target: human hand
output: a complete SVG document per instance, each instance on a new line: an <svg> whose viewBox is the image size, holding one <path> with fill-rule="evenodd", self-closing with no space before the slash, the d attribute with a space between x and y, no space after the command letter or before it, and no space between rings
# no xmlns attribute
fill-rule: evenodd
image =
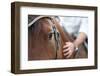
<svg viewBox="0 0 100 76"><path fill-rule="evenodd" d="M75 53L75 47L74 43L70 42L66 42L63 48L64 49L63 52L65 57L68 58L73 58Z"/></svg>

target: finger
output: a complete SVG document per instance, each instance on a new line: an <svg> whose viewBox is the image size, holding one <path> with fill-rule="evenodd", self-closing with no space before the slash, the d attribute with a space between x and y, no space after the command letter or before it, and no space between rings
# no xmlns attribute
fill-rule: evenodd
<svg viewBox="0 0 100 76"><path fill-rule="evenodd" d="M63 56L67 57L69 54L69 52L63 54L65 55Z"/></svg>
<svg viewBox="0 0 100 76"><path fill-rule="evenodd" d="M72 55L70 53L65 57L70 58L71 58Z"/></svg>
<svg viewBox="0 0 100 76"><path fill-rule="evenodd" d="M64 49L69 47L69 45L64 45L63 47Z"/></svg>
<svg viewBox="0 0 100 76"><path fill-rule="evenodd" d="M67 54L67 58L71 58L71 57L70 53L68 56Z"/></svg>
<svg viewBox="0 0 100 76"><path fill-rule="evenodd" d="M71 49L69 48L63 50L64 53L69 51Z"/></svg>
<svg viewBox="0 0 100 76"><path fill-rule="evenodd" d="M67 42L64 44L68 44L67 45L71 43L72 42Z"/></svg>
<svg viewBox="0 0 100 76"><path fill-rule="evenodd" d="M73 43L69 42L64 45L67 45L69 47L73 45L71 44Z"/></svg>

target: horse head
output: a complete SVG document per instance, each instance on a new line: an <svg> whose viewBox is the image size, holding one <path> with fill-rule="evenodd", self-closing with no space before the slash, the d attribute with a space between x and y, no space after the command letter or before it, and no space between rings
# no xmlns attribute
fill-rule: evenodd
<svg viewBox="0 0 100 76"><path fill-rule="evenodd" d="M28 29L28 48L29 54L28 52L29 60L35 59L37 60L46 59L53 59L62 58L62 52L60 51L61 49L61 39L60 34L55 25L55 23L54 23L52 18L48 16L39 16L35 17L33 16L29 16L32 17L30 18L34 20L30 21L32 20L28 20L31 22L27 25L29 26Z"/></svg>

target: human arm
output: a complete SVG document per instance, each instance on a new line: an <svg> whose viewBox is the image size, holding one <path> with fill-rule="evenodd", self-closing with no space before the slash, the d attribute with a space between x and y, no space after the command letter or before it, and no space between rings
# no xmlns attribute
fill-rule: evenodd
<svg viewBox="0 0 100 76"><path fill-rule="evenodd" d="M87 37L85 33L81 32L80 32L78 36L74 41L75 42L66 42L63 48L64 49L63 52L65 57L68 58L72 58L76 52L76 48L79 48L81 44L85 41L86 37Z"/></svg>

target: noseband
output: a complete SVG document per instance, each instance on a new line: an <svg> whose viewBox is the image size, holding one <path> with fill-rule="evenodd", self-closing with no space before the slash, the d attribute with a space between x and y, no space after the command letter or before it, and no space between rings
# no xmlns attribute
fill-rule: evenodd
<svg viewBox="0 0 100 76"><path fill-rule="evenodd" d="M56 47L56 55L55 59L57 59L57 52L59 49L59 33L56 28L54 24L52 27L52 29L51 33L55 35L54 36ZM45 18L53 19L51 18L53 17L45 16L39 16L37 17L32 21L28 24L28 28L29 27L33 24L40 19Z"/></svg>

